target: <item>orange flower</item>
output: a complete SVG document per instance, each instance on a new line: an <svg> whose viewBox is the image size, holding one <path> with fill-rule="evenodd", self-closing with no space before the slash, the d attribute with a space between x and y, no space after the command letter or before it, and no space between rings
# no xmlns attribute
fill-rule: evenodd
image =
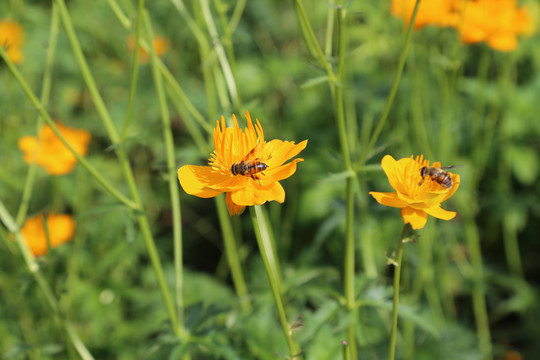
<svg viewBox="0 0 540 360"><path fill-rule="evenodd" d="M465 2L462 7L462 18L457 28L461 36L461 40L466 43L476 43L484 41L491 47L496 50L503 51L512 51L518 46L517 35L531 35L534 31L534 25L531 17L528 11L525 7L518 8L516 0L478 0Z"/></svg>
<svg viewBox="0 0 540 360"><path fill-rule="evenodd" d="M390 155L386 155L382 160L381 165L388 178L390 185L397 191L391 193L369 192L380 204L401 209L401 215L405 223L410 223L413 229L420 229L424 227L427 221L428 215L445 220L450 220L457 216L455 212L447 211L441 208L440 204L452 196L459 186L460 180L459 175L445 172L448 176L431 176L427 174L423 177L422 172L423 167L429 167L429 161L423 160L423 156L417 157L404 158L397 161ZM431 167L438 168L442 165L436 161Z"/></svg>
<svg viewBox="0 0 540 360"><path fill-rule="evenodd" d="M213 135L215 149L209 160L209 166L203 166L185 165L178 170L179 182L186 193L204 198L213 197L226 192L226 203L231 216L239 214L244 210L246 206L259 205L274 200L283 203L285 198L285 191L278 181L289 177L296 172L296 164L304 159L298 158L284 165L284 163L298 154L307 146L307 139L298 144L293 142L278 140L265 141L263 131L259 121L253 126L249 113L246 111L247 127L243 132L233 114L233 127L226 127L224 116L221 120L221 127L218 120Z"/></svg>
<svg viewBox="0 0 540 360"><path fill-rule="evenodd" d="M156 54L159 58L163 55L169 50L170 46L169 40L164 37L155 36L153 42L153 47ZM139 62L146 63L150 61L150 54L144 49L141 46L139 49ZM130 34L127 44L132 53L135 50L136 40L135 36L131 35Z"/></svg>
<svg viewBox="0 0 540 360"><path fill-rule="evenodd" d="M31 251L36 256L40 256L46 254L48 250L48 243L50 248L54 248L70 240L74 235L76 224L71 215L63 214L46 214L47 228L47 232L46 230L42 215L40 214L34 217L27 219L21 231L27 245Z"/></svg>
<svg viewBox="0 0 540 360"><path fill-rule="evenodd" d="M427 1L421 1L419 7L415 21L414 29L418 29L426 25L434 25L443 27L452 26L458 21L458 17L455 4L457 0L431 0ZM392 0L390 11L395 17L403 19L405 21L405 25L408 26L415 8L416 0Z"/></svg>
<svg viewBox="0 0 540 360"><path fill-rule="evenodd" d="M44 125L39 132L38 138L31 136L24 136L19 139L18 144L19 148L24 152L24 162L31 164L35 153L35 163L40 166L44 167L47 172L52 175L62 175L71 172L77 163L77 159L61 141L48 125ZM87 152L87 147L91 139L90 132L67 127L55 122L56 125L62 135L78 154L84 156Z"/></svg>
<svg viewBox="0 0 540 360"><path fill-rule="evenodd" d="M21 48L24 42L24 32L21 26L17 23L13 21L9 20L2 20L0 23L0 46L6 48L6 53L8 57L13 63L17 64L22 62L24 58Z"/></svg>

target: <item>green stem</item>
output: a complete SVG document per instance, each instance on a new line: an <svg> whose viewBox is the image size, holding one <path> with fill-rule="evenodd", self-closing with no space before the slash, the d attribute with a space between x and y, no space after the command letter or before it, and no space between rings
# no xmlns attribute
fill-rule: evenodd
<svg viewBox="0 0 540 360"><path fill-rule="evenodd" d="M133 61L132 65L130 93L129 96L128 105L125 118L120 137L120 142L124 143L130 123L132 118L132 114L137 85L139 63L139 59L142 15L144 7L144 0L139 0L138 6L136 26L135 45ZM116 2L109 0L109 4L119 19L121 19L122 23L131 26L131 22L125 22L123 15Z"/></svg>
<svg viewBox="0 0 540 360"><path fill-rule="evenodd" d="M405 44L400 56L396 72L389 95L388 96L385 106L374 131L367 146L364 149L360 157L359 164L363 164L378 138L384 126L389 114L400 80L407 57L408 49L409 49L412 37L414 24L420 3L420 0L416 0L415 8L407 30Z"/></svg>
<svg viewBox="0 0 540 360"><path fill-rule="evenodd" d="M398 312L399 298L400 277L402 265L403 248L407 240L408 235L411 230L411 226L409 224L405 224L402 231L398 244L398 248L396 254L395 260L394 281L393 301L392 320L391 334L390 338L389 351L389 360L394 360L395 356L395 352L397 333Z"/></svg>
<svg viewBox="0 0 540 360"><path fill-rule="evenodd" d="M477 226L470 216L465 223L467 237L467 241L471 263L473 270L472 274L473 286L472 294L473 298L473 307L479 340L479 345L483 360L487 360L492 359L492 349L489 322L485 297L483 268L480 244L480 239Z"/></svg>
<svg viewBox="0 0 540 360"><path fill-rule="evenodd" d="M52 79L52 71L57 40L59 24L57 7L53 4L51 11L51 22L50 29L49 44L42 86L41 102L45 107L49 101ZM28 209L32 193L33 186L35 181L36 169L35 158L36 148L33 158L28 170L20 206L16 216L16 223L20 226L24 222ZM39 115L37 122L37 133L42 125L43 121L42 117Z"/></svg>
<svg viewBox="0 0 540 360"><path fill-rule="evenodd" d="M41 116L62 142L71 152L77 159L81 165L87 169L90 173L111 195L127 206L132 209L136 209L137 205L132 201L115 189L111 184L107 182L95 168L82 156L76 152L61 134L42 104L30 89L29 85L25 81L20 73L10 60L7 57L4 49L0 46L0 55L5 61L15 78L16 78L34 107L37 109Z"/></svg>
<svg viewBox="0 0 540 360"><path fill-rule="evenodd" d="M60 16L67 34L76 59L97 110L108 133L110 139L113 144L117 145L117 155L132 197L136 206L130 206L136 211L136 215L147 249L160 289L171 323L174 333L180 337L180 331L178 325L176 312L165 279L162 266L150 228L147 217L145 215L143 205L139 195L131 166L127 158L123 144L119 142L120 139L102 98L98 91L92 75L90 71L73 28L64 0L55 0L59 6L60 12Z"/></svg>
<svg viewBox="0 0 540 360"><path fill-rule="evenodd" d="M215 198L225 248L225 253L230 270L234 286L237 294L239 298L242 309L247 312L250 312L252 308L249 299L247 287L244 278L237 246L235 239L230 217L228 213L224 197L224 195L221 195Z"/></svg>
<svg viewBox="0 0 540 360"><path fill-rule="evenodd" d="M0 220L13 235L29 271L40 288L48 303L57 319L63 326L71 342L83 360L93 360L93 357L82 341L71 323L62 316L58 302L45 278L41 272L38 263L26 244L18 226L3 204L0 200Z"/></svg>
<svg viewBox="0 0 540 360"><path fill-rule="evenodd" d="M292 338L292 332L288 324L285 309L281 298L282 284L277 273L277 259L274 258L274 245L269 234L269 227L259 205L255 205L250 208L251 215L260 252L265 268L277 309L279 318L286 341L289 349L290 355L292 359L297 358L297 348Z"/></svg>
<svg viewBox="0 0 540 360"><path fill-rule="evenodd" d="M173 225L174 259L176 276L176 311L178 319L178 332L180 337L183 337L185 333L183 313L184 309L183 292L183 266L181 214L180 200L178 188L178 181L176 173L176 163L174 151L174 142L171 127L170 119L161 73L159 69L158 58L152 46L151 49L152 69L154 80L160 106L167 160L167 171L171 204L172 209ZM151 40L154 38L152 27L147 13L145 11L144 18L147 32Z"/></svg>
<svg viewBox="0 0 540 360"><path fill-rule="evenodd" d="M223 46L220 40L219 34L213 19L208 0L200 0L201 7L203 16L218 58L229 92L233 105L237 109L238 113L242 113L242 107L241 102L237 88L236 80L233 73L230 62L226 54Z"/></svg>

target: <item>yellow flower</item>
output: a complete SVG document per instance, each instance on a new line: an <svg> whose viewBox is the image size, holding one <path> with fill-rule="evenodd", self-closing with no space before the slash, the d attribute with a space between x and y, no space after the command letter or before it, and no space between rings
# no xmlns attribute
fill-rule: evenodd
<svg viewBox="0 0 540 360"><path fill-rule="evenodd" d="M457 27L461 36L461 40L466 43L476 43L484 41L491 47L496 50L503 51L512 51L518 46L517 35L531 35L534 31L534 25L528 10L524 7L518 8L516 0L477 0L475 1L468 1L462 5L462 17Z"/></svg>
<svg viewBox="0 0 540 360"><path fill-rule="evenodd" d="M239 214L244 210L246 206L259 205L274 200L283 203L285 198L285 191L278 181L290 177L296 170L296 164L304 159L298 158L286 164L284 163L299 153L307 146L307 139L298 144L293 142L278 140L265 141L263 131L259 121L253 126L249 113L246 111L247 125L244 132L239 126L234 114L233 117L233 127L226 127L224 116L217 123L213 135L215 149L209 160L209 166L203 166L185 165L178 170L178 177L181 185L186 193L204 198L213 197L226 192L226 203L231 216Z"/></svg>
<svg viewBox="0 0 540 360"><path fill-rule="evenodd" d="M430 0L428 1L421 1L415 21L414 28L417 29L427 25L434 25L443 27L452 26L458 21L458 17L455 4L457 0ZM405 21L405 25L408 26L415 8L416 0L392 0L390 11L392 15Z"/></svg>
<svg viewBox="0 0 540 360"><path fill-rule="evenodd" d="M13 63L17 64L22 62L24 58L21 48L24 42L24 32L21 26L17 23L13 21L9 20L0 20L0 46L6 48L6 53L8 57Z"/></svg>
<svg viewBox="0 0 540 360"><path fill-rule="evenodd" d="M44 167L47 172L52 175L62 175L71 172L77 163L77 159L61 141L48 125L44 125L40 130L37 138L33 136L24 136L19 139L18 145L24 154L24 161L29 164L31 163L35 152L35 163L40 166ZM56 125L62 135L78 154L84 156L87 152L87 147L91 139L90 132L67 127L55 122Z"/></svg>
<svg viewBox="0 0 540 360"><path fill-rule="evenodd" d="M164 37L156 36L153 41L153 47L156 54L159 58L163 55L168 51L170 47L170 43L168 39ZM150 61L150 54L144 49L141 46L139 49L139 63L146 63ZM130 35L127 42L128 47L132 52L135 50L136 40L134 35Z"/></svg>
<svg viewBox="0 0 540 360"><path fill-rule="evenodd" d="M413 229L420 229L424 227L427 221L428 215L445 220L450 220L457 216L455 212L447 211L441 208L440 204L452 196L459 186L460 180L459 175L447 172L449 178L448 182L443 185L442 178L427 175L422 177L422 167L429 167L429 161L423 159L423 155L413 160L413 157L401 159L397 161L390 155L386 155L382 160L381 165L388 178L390 185L397 191L391 193L369 192L380 204L401 209L401 215L405 224L410 223ZM431 167L440 168L441 164L436 161Z"/></svg>
<svg viewBox="0 0 540 360"><path fill-rule="evenodd" d="M40 256L46 254L48 250L47 238L52 249L70 240L74 235L76 224L71 215L63 214L51 214L46 214L47 226L47 231L41 214L26 220L21 232L31 252L36 256Z"/></svg>

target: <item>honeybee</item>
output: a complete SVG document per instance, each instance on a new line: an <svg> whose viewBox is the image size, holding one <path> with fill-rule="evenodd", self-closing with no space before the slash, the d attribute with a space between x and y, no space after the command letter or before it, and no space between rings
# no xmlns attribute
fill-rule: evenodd
<svg viewBox="0 0 540 360"><path fill-rule="evenodd" d="M457 166L433 167L425 166L421 168L420 173L423 179L427 177L443 186L448 189L452 188L453 182L451 176L448 172L444 171L450 169L457 167Z"/></svg>
<svg viewBox="0 0 540 360"><path fill-rule="evenodd" d="M237 162L232 165L230 170L233 175L238 175L249 176L255 180L259 180L253 175L260 173L268 168L268 166L258 158L252 158L257 151L263 145L259 144L252 149L240 162Z"/></svg>

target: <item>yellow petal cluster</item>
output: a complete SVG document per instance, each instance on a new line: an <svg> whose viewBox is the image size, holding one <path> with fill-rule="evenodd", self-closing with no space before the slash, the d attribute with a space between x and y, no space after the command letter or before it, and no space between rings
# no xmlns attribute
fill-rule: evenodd
<svg viewBox="0 0 540 360"><path fill-rule="evenodd" d="M427 1L421 1L415 21L414 28L419 29L427 25L440 26L442 27L453 26L457 23L459 17L455 6L456 0L429 0ZM391 14L398 18L405 20L406 26L408 26L415 8L416 0L393 0L390 9Z"/></svg>
<svg viewBox="0 0 540 360"><path fill-rule="evenodd" d="M213 197L226 192L226 203L231 216L239 214L248 206L263 204L267 201L277 201L283 204L285 197L285 192L279 181L287 178L295 173L297 163L303 161L300 157L288 163L285 162L301 152L307 146L307 139L297 144L293 142L278 140L265 141L263 130L257 119L254 127L249 112L246 112L247 126L243 131L239 126L236 118L233 114L233 127L226 127L225 118L221 117L221 124L218 120L213 133L213 137L215 149L209 160L209 166L184 165L178 171L178 177L181 185L186 193L204 198ZM266 170L249 174L234 174L231 170L232 166L243 161L266 164Z"/></svg>
<svg viewBox="0 0 540 360"><path fill-rule="evenodd" d="M427 221L428 215L445 220L450 220L457 216L455 212L447 211L441 208L441 203L451 197L460 185L460 177L456 174L448 173L452 180L452 186L447 188L428 176L422 178L421 169L425 166L429 166L429 161L422 158L424 156L405 158L396 161L392 156L386 155L382 160L381 165L388 178L390 184L395 191L390 193L378 192L369 192L380 204L401 209L401 215L405 223L411 224L413 229L420 229L424 227ZM438 162L434 162L431 167L439 167L442 165Z"/></svg>
<svg viewBox="0 0 540 360"><path fill-rule="evenodd" d="M46 254L48 250L48 243L52 249L72 239L76 228L76 224L71 215L63 214L55 214L51 213L46 215L46 228L42 215L40 214L34 217L27 219L21 231L28 247L35 256L40 256Z"/></svg>
<svg viewBox="0 0 540 360"><path fill-rule="evenodd" d="M44 125L40 130L37 138L33 136L24 136L19 139L18 146L24 154L23 158L26 163L31 164L35 156L35 163L44 168L50 175L62 175L71 172L77 163L77 159L56 135L49 125ZM82 156L86 155L88 145L91 139L90 133L85 130L81 130L64 126L62 124L55 122L56 126L62 135L74 150Z"/></svg>
<svg viewBox="0 0 540 360"><path fill-rule="evenodd" d="M488 46L500 51L512 51L518 46L517 35L533 35L535 26L530 11L526 6L518 7L517 0L430 0L420 2L415 23L415 30L427 25L456 28L463 42L469 44L481 42L486 42ZM416 0L392 0L390 11L395 17L404 19L407 26L411 18L415 7Z"/></svg>
<svg viewBox="0 0 540 360"><path fill-rule="evenodd" d="M165 37L155 36L153 40L153 47L156 54L159 57L163 56L170 48L170 44L169 40ZM139 63L146 63L150 61L150 54L144 49L141 46L139 49ZM127 45L131 52L135 51L136 39L134 35L130 35L127 41Z"/></svg>
<svg viewBox="0 0 540 360"><path fill-rule="evenodd" d="M24 32L21 26L17 23L13 21L9 20L0 20L0 45L6 49L6 53L8 57L12 62L16 64L21 63L24 59L24 57L21 49L24 42Z"/></svg>

